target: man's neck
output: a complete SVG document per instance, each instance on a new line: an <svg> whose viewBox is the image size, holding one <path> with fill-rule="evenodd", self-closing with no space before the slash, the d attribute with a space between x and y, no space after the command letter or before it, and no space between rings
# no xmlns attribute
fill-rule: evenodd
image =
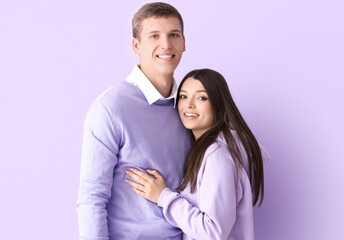
<svg viewBox="0 0 344 240"><path fill-rule="evenodd" d="M162 96L166 98L170 96L172 89L173 78L173 74L168 74L164 75L164 74L153 73L142 70L141 66L140 68L141 70L153 85Z"/></svg>
<svg viewBox="0 0 344 240"><path fill-rule="evenodd" d="M166 98L170 96L172 89L172 83L173 79L172 77L168 78L164 77L166 78L160 76L159 78L153 79L149 78L149 79L153 85L162 96Z"/></svg>

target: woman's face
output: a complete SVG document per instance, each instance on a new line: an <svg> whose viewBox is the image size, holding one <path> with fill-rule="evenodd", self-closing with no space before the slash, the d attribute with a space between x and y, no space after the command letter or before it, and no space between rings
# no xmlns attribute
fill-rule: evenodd
<svg viewBox="0 0 344 240"><path fill-rule="evenodd" d="M190 77L191 78L186 79L181 87L179 94L178 110L180 118L184 126L188 129L192 130L196 140L197 139L210 128L213 123L213 113L207 92L205 91L204 87L200 81Z"/></svg>

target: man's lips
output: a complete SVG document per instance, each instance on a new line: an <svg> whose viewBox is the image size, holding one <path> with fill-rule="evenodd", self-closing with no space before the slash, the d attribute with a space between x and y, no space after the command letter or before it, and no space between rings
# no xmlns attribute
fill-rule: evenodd
<svg viewBox="0 0 344 240"><path fill-rule="evenodd" d="M158 54L157 57L161 59L167 59L165 60L171 59L176 55L172 54Z"/></svg>

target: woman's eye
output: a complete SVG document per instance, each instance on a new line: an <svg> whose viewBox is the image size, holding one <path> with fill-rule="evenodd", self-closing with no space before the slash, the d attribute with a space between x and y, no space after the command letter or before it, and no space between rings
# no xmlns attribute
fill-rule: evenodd
<svg viewBox="0 0 344 240"><path fill-rule="evenodd" d="M209 98L205 97L202 96L197 99L204 101L209 100L207 99Z"/></svg>
<svg viewBox="0 0 344 240"><path fill-rule="evenodd" d="M179 99L186 99L186 96L185 95L181 95L180 94Z"/></svg>

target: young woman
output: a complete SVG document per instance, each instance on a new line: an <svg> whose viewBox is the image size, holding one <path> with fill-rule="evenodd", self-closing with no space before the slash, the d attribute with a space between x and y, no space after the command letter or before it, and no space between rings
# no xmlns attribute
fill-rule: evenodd
<svg viewBox="0 0 344 240"><path fill-rule="evenodd" d="M163 213L167 221L171 224L183 230L183 239L238 239L242 240L254 239L253 224L253 207L259 200L259 206L262 202L264 193L263 164L261 151L256 139L248 127L236 106L232 98L225 80L222 75L215 71L209 69L193 70L185 76L179 87L178 109L181 120L185 127L191 130L194 140L185 168L184 178L176 193L167 187L162 176L156 170L149 170L145 173L135 169L126 172L135 182L129 179L125 180L132 188L138 194L162 207Z"/></svg>

